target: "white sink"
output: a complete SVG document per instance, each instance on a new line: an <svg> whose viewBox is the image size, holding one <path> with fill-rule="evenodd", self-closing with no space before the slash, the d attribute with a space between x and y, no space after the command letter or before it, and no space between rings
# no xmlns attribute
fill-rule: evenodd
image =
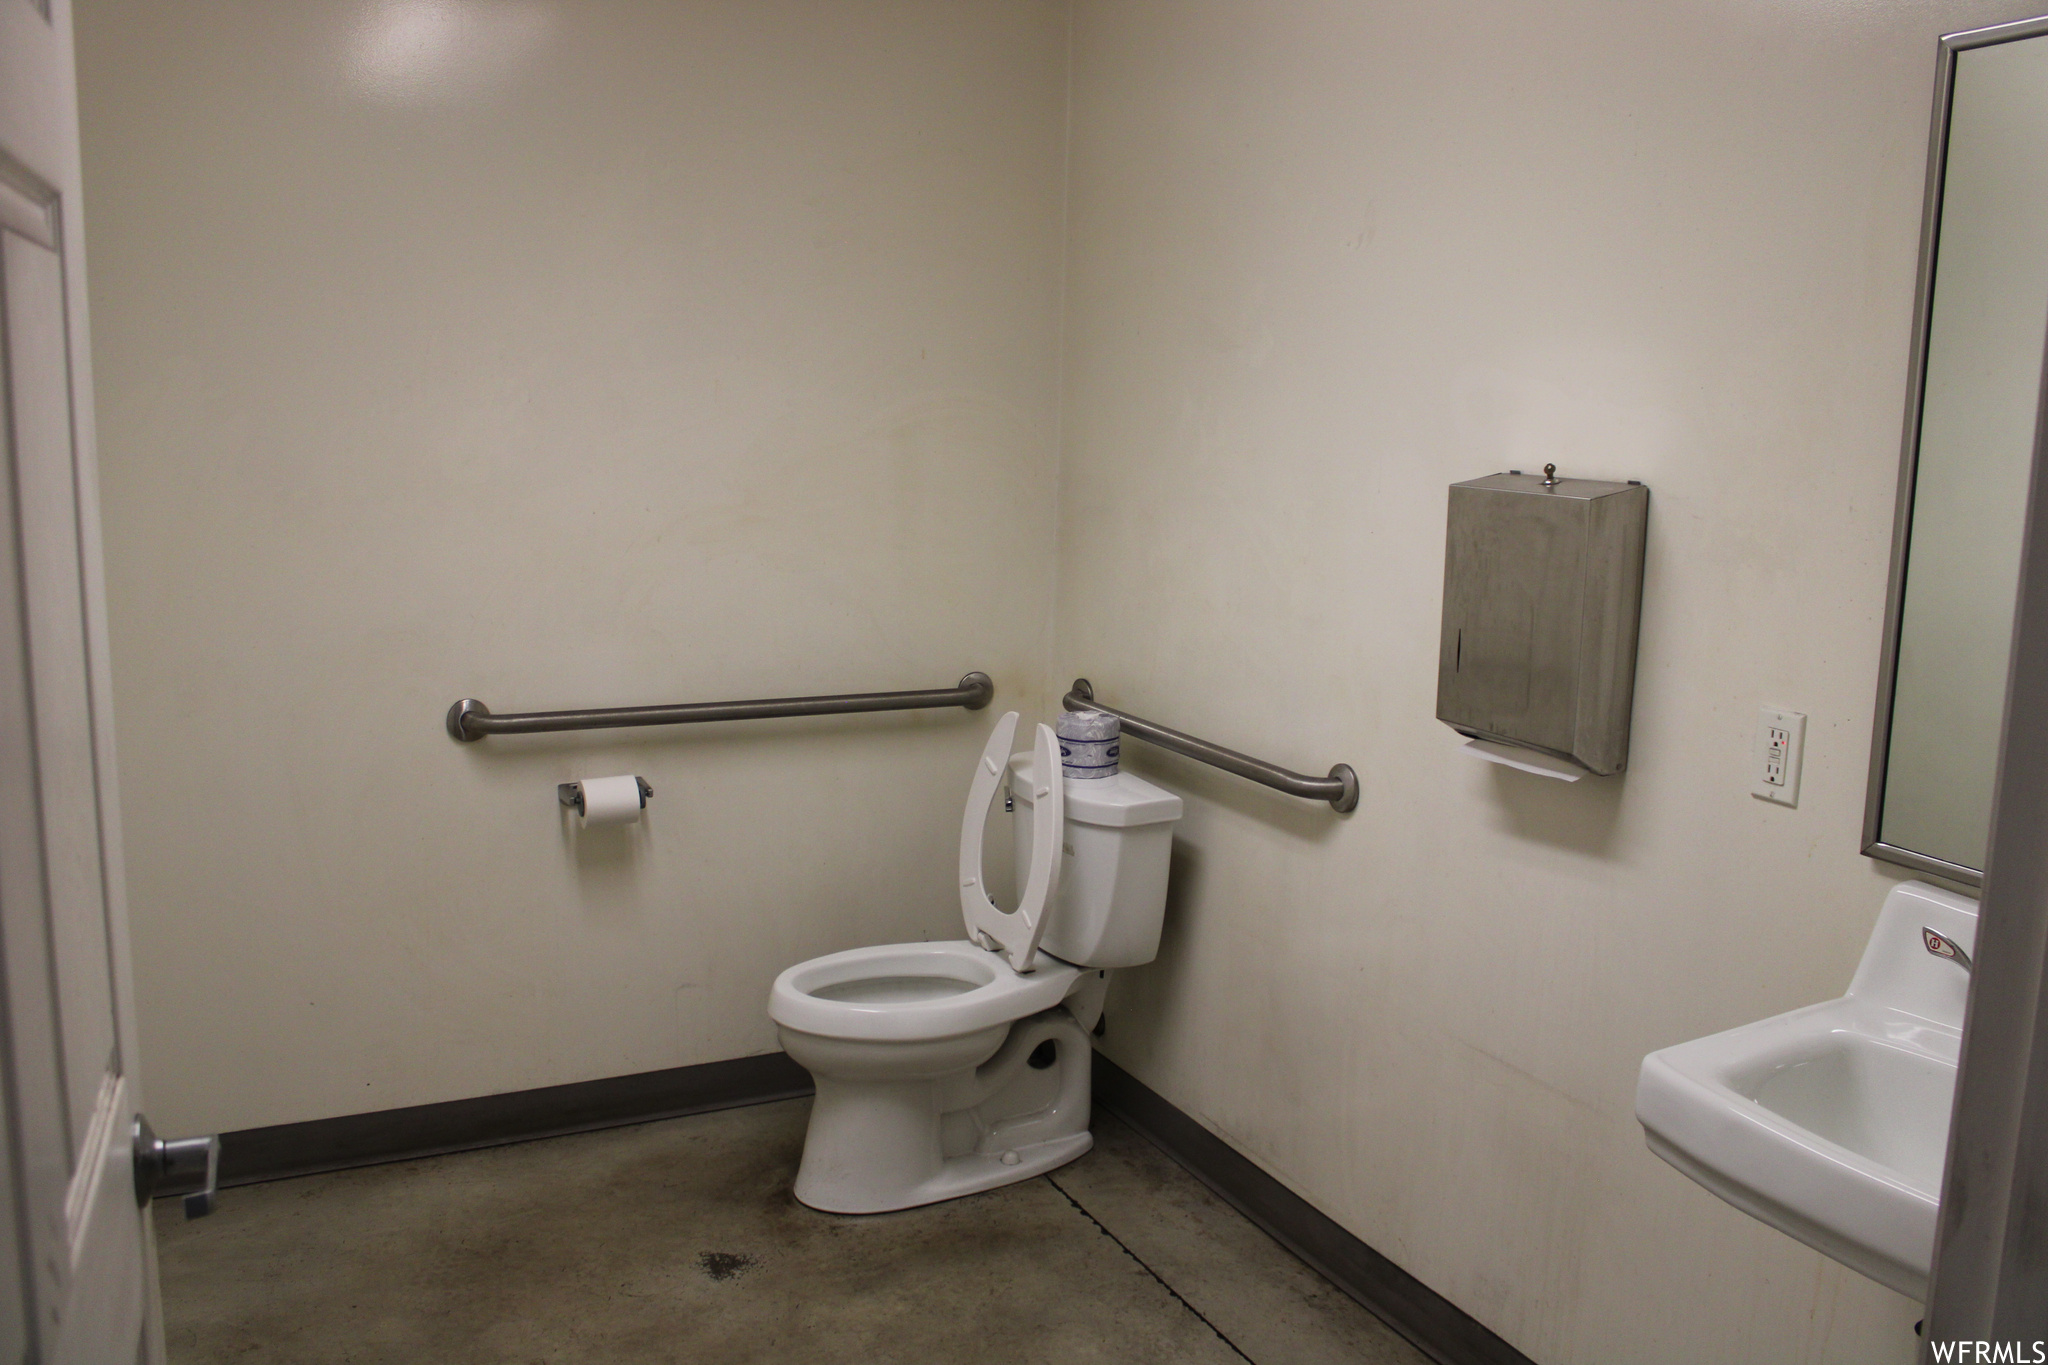
<svg viewBox="0 0 2048 1365"><path fill-rule="evenodd" d="M1920 932L1928 927L1971 952L1978 913L1974 900L1913 881L1892 889L1846 996L1652 1053L1642 1062L1636 1109L1652 1151L1729 1203L1903 1294L1925 1299L1969 976L1959 964L1930 954Z"/></svg>

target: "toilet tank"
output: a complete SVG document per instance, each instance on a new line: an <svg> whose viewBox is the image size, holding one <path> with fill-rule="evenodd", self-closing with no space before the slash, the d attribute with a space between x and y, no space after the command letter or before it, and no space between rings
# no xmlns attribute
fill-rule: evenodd
<svg viewBox="0 0 2048 1365"><path fill-rule="evenodd" d="M1082 967L1106 969L1139 965L1156 957L1163 919L1173 828L1182 813L1182 799L1124 771L1104 779L1063 778L1065 819L1060 881L1039 948L1058 959ZM1033 757L1029 752L1012 756L1009 784L1016 808L1013 819L1017 868L1029 867L1032 836Z"/></svg>

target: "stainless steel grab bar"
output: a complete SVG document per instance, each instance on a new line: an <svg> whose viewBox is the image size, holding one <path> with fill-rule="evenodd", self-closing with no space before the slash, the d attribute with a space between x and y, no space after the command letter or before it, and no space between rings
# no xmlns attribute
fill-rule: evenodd
<svg viewBox="0 0 2048 1365"><path fill-rule="evenodd" d="M978 711L994 696L994 685L988 675L977 671L966 674L955 688L674 705L493 715L483 702L469 697L458 701L447 711L447 732L457 741L472 742L493 734L519 734L718 721L956 707Z"/></svg>
<svg viewBox="0 0 2048 1365"><path fill-rule="evenodd" d="M1077 678L1061 702L1067 711L1098 710L1119 717L1122 733L1298 797L1328 801L1336 812L1347 813L1357 808L1360 796L1359 778L1348 764L1339 763L1323 778L1310 777L1134 716L1096 701L1090 680Z"/></svg>

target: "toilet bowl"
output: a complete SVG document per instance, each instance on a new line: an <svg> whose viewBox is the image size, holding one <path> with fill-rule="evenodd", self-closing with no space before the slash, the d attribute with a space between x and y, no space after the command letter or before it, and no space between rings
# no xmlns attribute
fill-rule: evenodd
<svg viewBox="0 0 2048 1365"><path fill-rule="evenodd" d="M1008 759L1018 719L1014 712L1001 718L978 764L962 822L959 881L968 939L855 948L802 962L781 973L771 989L770 1012L786 1052L812 1074L817 1087L794 1194L806 1206L834 1213L874 1213L937 1202L1034 1176L1082 1155L1090 1146L1091 1029L1099 1018L1110 967L1129 961L1069 962L1041 948L1056 919L1074 945L1143 942L1146 958L1156 946L1170 824L1180 814L1180 799L1127 775L1082 784L1062 777L1053 731L1040 724L1029 761ZM1000 910L982 885L982 840L989 804L1005 778L1018 800L1020 869L1029 867L1016 910ZM1082 813L1104 826L1093 840L1068 836L1069 790L1082 787ZM1080 848L1092 875L1063 875L1088 900L1061 899L1063 868ZM1136 932L1105 933L1117 916L1138 921ZM1125 841L1147 856L1117 860Z"/></svg>
<svg viewBox="0 0 2048 1365"><path fill-rule="evenodd" d="M1090 1147L1089 1038L1063 1002L1086 982L1103 983L1103 974L1045 960L1029 975L1018 975L992 953L964 940L854 949L805 962L777 979L772 1007L784 1048L815 1080L816 1092L795 1194L807 1206L839 1214L879 1212L943 1200L1041 1173L1084 1153ZM1053 1066L1034 1069L1030 1055L1048 1040L1054 1044Z"/></svg>

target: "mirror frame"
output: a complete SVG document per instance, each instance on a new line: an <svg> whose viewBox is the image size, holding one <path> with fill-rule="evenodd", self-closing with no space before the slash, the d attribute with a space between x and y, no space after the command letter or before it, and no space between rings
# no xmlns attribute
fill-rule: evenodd
<svg viewBox="0 0 2048 1365"><path fill-rule="evenodd" d="M1932 292L1939 238L1953 88L1958 54L1963 51L2048 35L2048 16L1945 35L1939 41L1934 104L1917 271L1904 427L1864 822L1862 853L1973 888L1982 887L1983 871L1884 842L1881 835L1904 592L1908 563L1925 385Z"/></svg>

